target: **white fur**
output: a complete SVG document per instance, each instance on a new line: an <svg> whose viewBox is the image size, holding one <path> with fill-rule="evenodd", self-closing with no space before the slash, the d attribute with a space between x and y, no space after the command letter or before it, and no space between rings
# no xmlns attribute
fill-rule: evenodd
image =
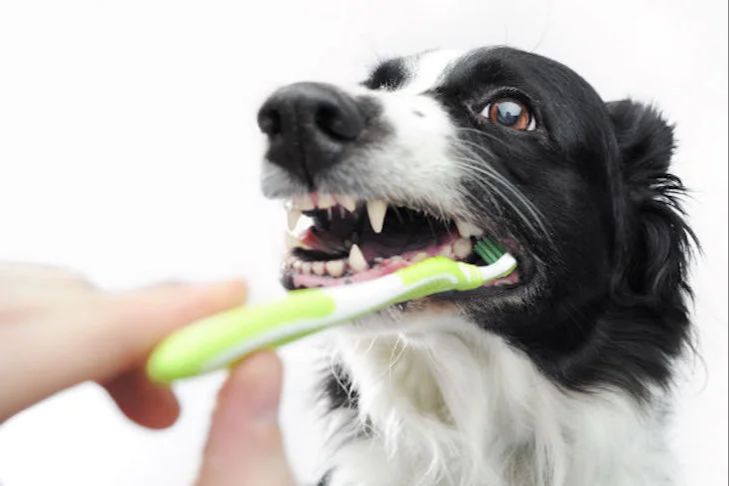
<svg viewBox="0 0 729 486"><path fill-rule="evenodd" d="M428 208L432 211L452 216L465 211L465 205L460 198L461 174L453 164L451 140L455 137L454 126L440 104L431 97L419 95L380 91L365 93L381 102L382 118L387 121L393 133L383 141L360 156L341 164L330 174L320 190L325 192L330 185L333 193L336 188L347 187L349 192L368 199L372 196L383 198L392 203L415 207ZM353 94L357 95L366 91L360 88L359 92L352 89Z"/></svg>
<svg viewBox="0 0 729 486"><path fill-rule="evenodd" d="M463 51L453 50L433 50L408 58L407 67L409 74L408 79L404 85L397 92L409 95L418 95L438 85L448 71L450 66L456 62L463 54Z"/></svg>
<svg viewBox="0 0 729 486"><path fill-rule="evenodd" d="M329 417L333 430L331 458L323 468L332 469L331 486L654 486L671 484L672 470L661 432L661 415L657 408L645 408L618 391L606 390L589 394L562 390L540 373L528 358L496 337L453 315L420 314L395 322L368 322L360 328L339 331L331 342L333 359L344 364L359 395L359 411L339 410Z"/></svg>
<svg viewBox="0 0 729 486"><path fill-rule="evenodd" d="M530 359L499 338L460 318L452 308L448 314L431 311L392 316L392 320L371 318L361 325L337 331L326 355L346 369L360 397L357 411L339 410L328 416L332 427L331 456L322 471L332 470L330 486L665 486L671 484L672 467L664 444L659 407L638 403L620 391L606 389L589 394L564 390L542 375ZM467 195L462 193L463 168L451 151L456 128L439 102L422 93L438 85L459 53L435 51L417 56L407 62L408 79L400 89L371 91L360 87L348 89L353 96L370 96L380 101L383 119L393 130L378 144L343 161L316 186L320 192L347 193L367 199L380 198L412 207L423 207L452 219L469 214ZM271 196L301 190L287 174L268 163L264 184ZM513 299L524 299L529 289L514 292Z"/></svg>
<svg viewBox="0 0 729 486"><path fill-rule="evenodd" d="M375 98L382 108L381 116L393 133L380 143L358 154L354 154L327 173L326 179L318 182L317 191L324 193L346 193L362 199L382 198L392 203L428 209L432 213L439 213L448 219L467 213L469 203L460 192L463 174L453 162L452 142L456 135L454 126L445 110L437 101L423 92L436 87L462 53L454 50L434 50L409 58L406 63L408 75L404 86L393 91L367 89L360 86L339 87L354 97L364 96ZM278 197L301 191L300 182L295 181L286 171L273 164L266 163L263 172L263 192L270 197Z"/></svg>

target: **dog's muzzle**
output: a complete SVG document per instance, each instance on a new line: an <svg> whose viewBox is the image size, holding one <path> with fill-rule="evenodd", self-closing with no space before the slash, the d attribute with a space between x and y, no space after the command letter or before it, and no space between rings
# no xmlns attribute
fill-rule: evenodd
<svg viewBox="0 0 729 486"><path fill-rule="evenodd" d="M258 122L260 128L269 138L269 148L267 157L270 162L279 166L312 188L314 177L342 160L342 153L355 142L365 128L365 118L359 109L355 99L333 86L319 83L304 82L290 85L280 89L270 96L259 111Z"/></svg>

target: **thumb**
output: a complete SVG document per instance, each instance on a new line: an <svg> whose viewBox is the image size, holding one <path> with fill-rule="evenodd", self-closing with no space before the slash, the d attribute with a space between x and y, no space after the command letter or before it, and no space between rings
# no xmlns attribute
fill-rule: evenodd
<svg viewBox="0 0 729 486"><path fill-rule="evenodd" d="M198 486L290 486L294 484L284 453L277 417L282 380L282 364L276 355L270 352L262 352L248 358L234 369L221 389L205 451Z"/></svg>

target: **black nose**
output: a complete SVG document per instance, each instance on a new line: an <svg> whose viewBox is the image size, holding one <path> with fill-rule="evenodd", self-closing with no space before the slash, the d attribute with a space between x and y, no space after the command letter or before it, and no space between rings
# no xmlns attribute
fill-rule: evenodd
<svg viewBox="0 0 729 486"><path fill-rule="evenodd" d="M316 175L339 162L347 148L355 141L364 129L365 120L357 105L356 100L335 87L324 84L307 82L293 84L280 89L268 98L258 113L258 123L260 128L269 138L268 160L278 165L312 186Z"/></svg>

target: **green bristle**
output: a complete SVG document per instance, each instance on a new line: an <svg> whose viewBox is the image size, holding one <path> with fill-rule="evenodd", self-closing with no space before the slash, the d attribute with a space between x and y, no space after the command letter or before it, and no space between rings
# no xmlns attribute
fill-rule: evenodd
<svg viewBox="0 0 729 486"><path fill-rule="evenodd" d="M505 252L497 242L487 237L482 237L474 246L474 251L488 264L494 264Z"/></svg>

